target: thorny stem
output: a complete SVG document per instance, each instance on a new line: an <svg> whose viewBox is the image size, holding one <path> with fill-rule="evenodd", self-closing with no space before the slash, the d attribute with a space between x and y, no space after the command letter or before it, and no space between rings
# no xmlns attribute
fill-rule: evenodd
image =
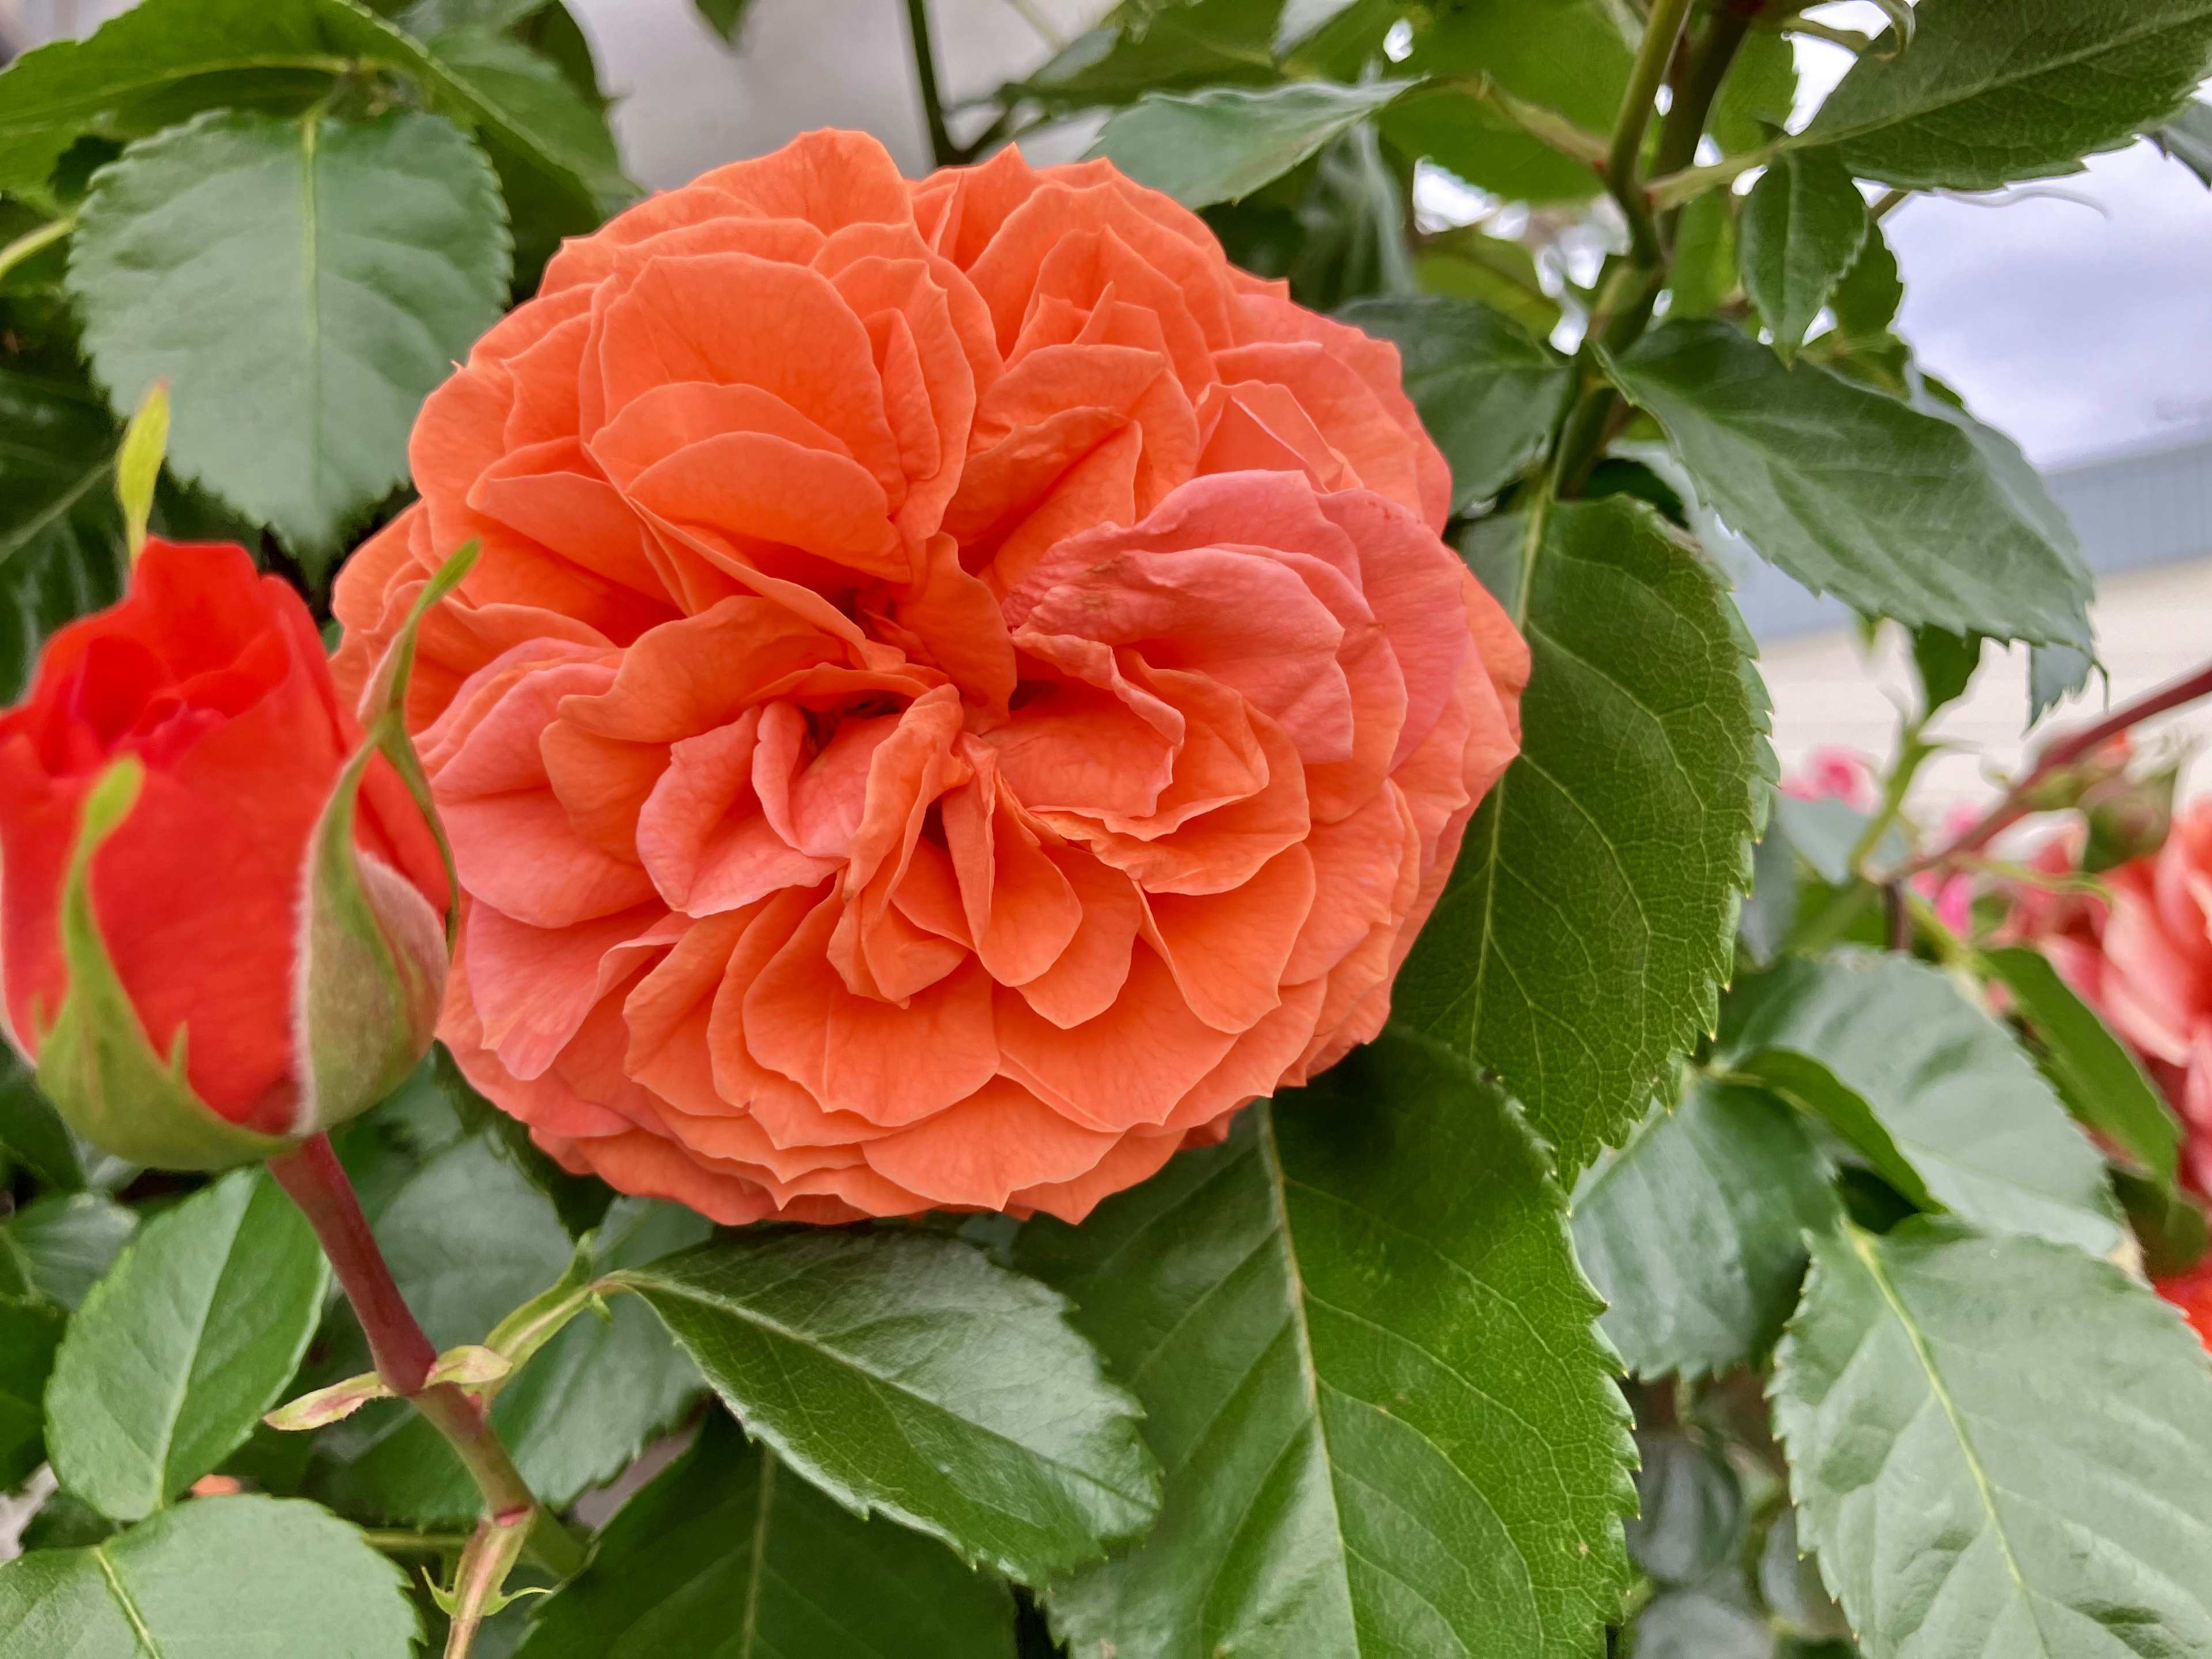
<svg viewBox="0 0 2212 1659"><path fill-rule="evenodd" d="M1654 0L1613 131L1605 174L1607 187L1628 220L1637 264L1650 266L1662 264L1665 257L1649 200L1638 174L1642 147L1657 93L1671 62L1688 8L1688 0Z"/></svg>
<svg viewBox="0 0 2212 1659"><path fill-rule="evenodd" d="M1994 808L1945 848L1907 867L1904 874L1938 866L1979 851L2006 829L2036 809L2032 803L2039 787L2055 773L2085 757L2140 722L2212 694L2212 663L2121 706L2101 721L2045 745L2029 772L2014 782Z"/></svg>
<svg viewBox="0 0 2212 1659"><path fill-rule="evenodd" d="M445 1659L466 1659L483 1619L500 1607L500 1589L521 1553L531 1532L531 1513L524 1511L510 1515L484 1515L461 1556L453 1586Z"/></svg>
<svg viewBox="0 0 2212 1659"><path fill-rule="evenodd" d="M482 1493L487 1523L498 1523L501 1549L508 1531L526 1541L533 1555L550 1571L564 1578L581 1570L583 1548L557 1518L539 1505L476 1399L451 1382L425 1387L436 1352L399 1292L349 1180L325 1135L317 1134L269 1164L271 1174L310 1222L368 1338L379 1375L396 1395L408 1400L446 1438ZM465 1579L472 1559L491 1547L481 1526L463 1555L462 1573ZM496 1570L502 1579L512 1554ZM448 1655L465 1655L466 1643Z"/></svg>
<svg viewBox="0 0 2212 1659"><path fill-rule="evenodd" d="M963 159L951 138L946 121L936 64L931 25L927 0L908 0L906 7L911 48L934 166L944 167L956 165Z"/></svg>
<svg viewBox="0 0 2212 1659"><path fill-rule="evenodd" d="M1607 187L1630 222L1632 245L1629 255L1607 261L1586 337L1583 386L1559 432L1551 475L1554 493L1565 498L1578 490L1613 430L1620 398L1590 362L1590 345L1617 352L1633 343L1647 328L1665 278L1677 210L1655 218L1649 186L1638 177L1637 164L1660 82L1674 62L1686 4L1656 0L1608 155ZM1693 160L1713 104L1762 0L1734 0L1715 10L1683 60L1653 158L1654 175L1677 173Z"/></svg>

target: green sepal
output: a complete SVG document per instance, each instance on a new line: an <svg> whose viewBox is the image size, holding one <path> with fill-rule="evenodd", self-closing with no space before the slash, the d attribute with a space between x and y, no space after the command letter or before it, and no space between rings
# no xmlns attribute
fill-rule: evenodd
<svg viewBox="0 0 2212 1659"><path fill-rule="evenodd" d="M148 390L126 426L116 458L116 491L125 522L129 557L136 563L146 540L153 500L164 461L171 419L171 400L167 380L157 378Z"/></svg>
<svg viewBox="0 0 2212 1659"><path fill-rule="evenodd" d="M447 956L441 921L421 894L396 870L361 858L354 842L360 785L379 748L374 737L364 741L341 772L308 844L300 957L295 965L295 1041L301 1096L295 1130L303 1134L328 1130L374 1105L398 1087L430 1046L443 998Z"/></svg>
<svg viewBox="0 0 2212 1659"><path fill-rule="evenodd" d="M145 772L137 757L126 756L112 763L88 793L62 895L59 927L69 988L53 1023L40 1038L36 1070L40 1090L80 1134L116 1157L153 1168L213 1171L265 1159L289 1150L292 1142L228 1122L196 1094L185 1077L186 1030L180 1026L167 1061L157 1054L116 970L99 927L89 889L94 857L136 805Z"/></svg>
<svg viewBox="0 0 2212 1659"><path fill-rule="evenodd" d="M338 777L309 845L301 958L296 966L295 1039L301 1075L301 1133L325 1130L366 1110L398 1087L431 1044L442 1000L459 905L450 903L444 922L404 876L360 857L354 837L361 784L374 756L386 755L407 785L438 843L452 894L459 890L450 847L403 717L421 621L475 564L479 545L472 540L455 552L424 586L366 688L360 712L367 735Z"/></svg>
<svg viewBox="0 0 2212 1659"><path fill-rule="evenodd" d="M391 642L364 691L358 713L370 741L382 748L413 796L439 846L451 894L458 896L460 888L450 843L436 807L429 782L404 726L404 703L416 656L420 626L429 611L455 588L477 562L481 544L471 538L452 554L419 592L407 618ZM448 952L457 943L459 905L449 904L446 926Z"/></svg>

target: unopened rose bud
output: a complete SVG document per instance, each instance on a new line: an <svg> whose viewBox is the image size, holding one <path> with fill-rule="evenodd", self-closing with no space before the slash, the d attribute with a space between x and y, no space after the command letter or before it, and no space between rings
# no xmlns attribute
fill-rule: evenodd
<svg viewBox="0 0 2212 1659"><path fill-rule="evenodd" d="M333 687L318 632L301 599L281 580L258 576L243 548L149 541L120 604L60 629L46 644L26 701L0 716L0 957L9 1037L36 1064L40 1087L78 1132L117 1157L158 1167L212 1170L267 1157L368 1108L401 1079L429 1045L445 979L447 882L437 840L389 759L370 750Z"/></svg>

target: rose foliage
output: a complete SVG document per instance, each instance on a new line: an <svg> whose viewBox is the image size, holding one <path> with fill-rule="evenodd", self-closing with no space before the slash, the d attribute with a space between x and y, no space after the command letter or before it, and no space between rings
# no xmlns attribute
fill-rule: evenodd
<svg viewBox="0 0 2212 1659"><path fill-rule="evenodd" d="M2212 5L1884 4L1879 35L1778 0L1316 5L1133 0L1048 51L1009 9L1004 86L948 100L926 3L906 7L926 135L817 131L651 194L624 175L589 36L562 0L145 0L0 68L0 1656L661 1655L927 1659L2212 1659L2212 823L2136 721L2212 691L2212 671L2098 719L2090 576L2064 515L2016 447L1915 360L1886 224L1923 191L1989 192L2141 141L2207 179ZM1915 690L1888 752L1777 766L1756 653L1727 574L1763 559L1908 646ZM1934 812L1917 775L1989 657L2026 659L2031 762L1996 803ZM700 46L787 76L769 1L699 0Z"/></svg>

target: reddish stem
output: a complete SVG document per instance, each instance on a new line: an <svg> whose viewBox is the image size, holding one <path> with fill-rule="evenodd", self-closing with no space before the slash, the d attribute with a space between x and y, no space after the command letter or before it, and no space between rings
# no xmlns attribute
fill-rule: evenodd
<svg viewBox="0 0 2212 1659"><path fill-rule="evenodd" d="M565 1578L581 1568L583 1551L564 1526L541 1508L500 1440L479 1399L450 1382L424 1387L437 1353L404 1300L327 1136L319 1133L268 1164L272 1175L310 1222L367 1336L379 1375L395 1394L408 1400L446 1438L479 1488L487 1516L503 1528L534 1518L527 1531L531 1550L546 1566Z"/></svg>
<svg viewBox="0 0 2212 1659"><path fill-rule="evenodd" d="M368 1339L378 1373L396 1395L410 1398L421 1393L437 1353L404 1300L327 1136L318 1133L290 1153L270 1161L270 1173L311 1223Z"/></svg>
<svg viewBox="0 0 2212 1659"><path fill-rule="evenodd" d="M2154 690L2115 710L2105 719L2081 731L2054 740L2039 752L2036 763L2026 775L2014 782L1995 808L1946 848L1910 866L1908 872L1939 866L1958 857L1979 851L2006 829L2035 809L2028 803L2037 788L2053 774L2087 755L2142 721L2212 694L2212 664Z"/></svg>

